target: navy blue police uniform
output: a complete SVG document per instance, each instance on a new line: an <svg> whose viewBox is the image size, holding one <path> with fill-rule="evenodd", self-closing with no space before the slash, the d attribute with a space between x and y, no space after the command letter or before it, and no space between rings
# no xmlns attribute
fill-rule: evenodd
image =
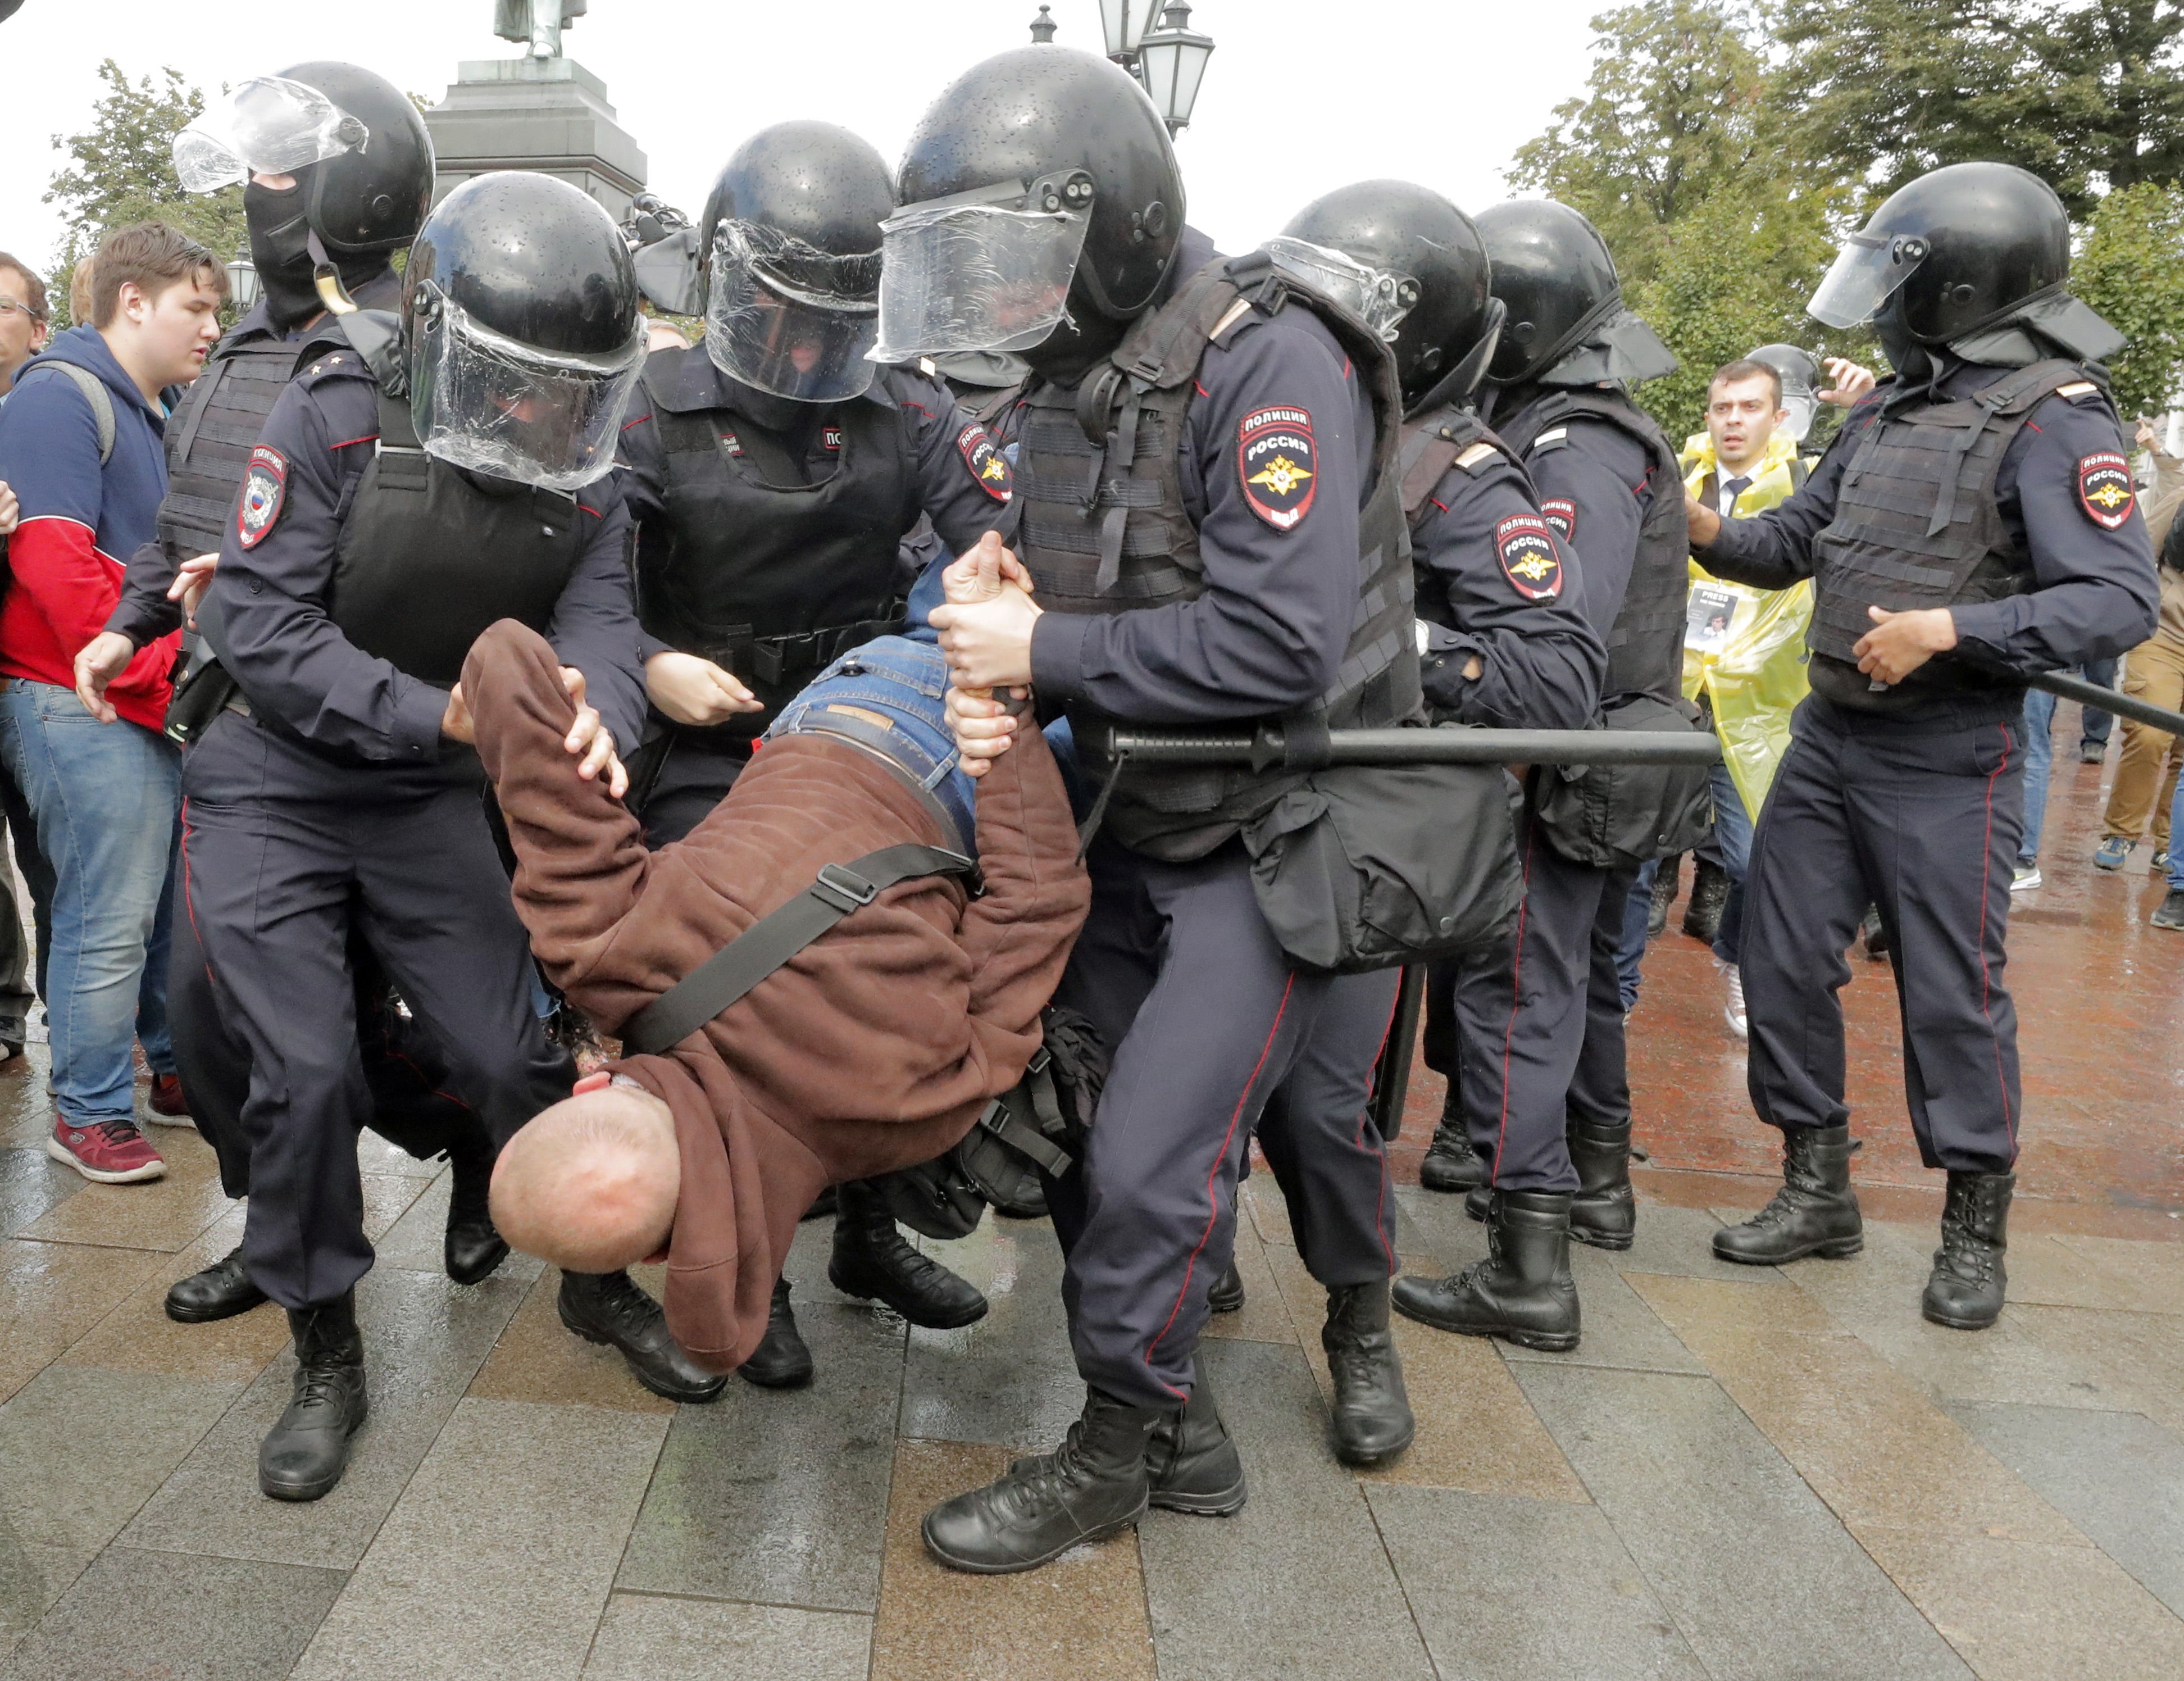
<svg viewBox="0 0 2184 1681"><path fill-rule="evenodd" d="M1529 813L1518 835L1526 898L1507 940L1486 952L1435 964L1429 976L1424 1046L1427 1063L1457 1086L1469 1138L1499 1189L1570 1192L1579 1188L1565 1135L1572 1118L1628 1119L1623 1021L1613 965L1634 869L1613 869L1564 857ZM1600 701L1613 705L1623 687L1643 687L1617 671L1616 651L1661 641L1658 625L1631 626L1625 609L1663 498L1681 511L1681 486L1665 443L1647 439L1642 416L1618 390L1585 394L1629 410L1630 419L1565 412L1566 393L1544 390L1514 409L1498 428L1520 455L1538 494L1543 518L1577 556L1575 599L1607 656ZM1679 545L1674 617L1680 633L1683 574Z"/></svg>
<svg viewBox="0 0 2184 1681"><path fill-rule="evenodd" d="M1435 720L1498 728L1578 729L1592 722L1606 662L1605 645L1583 610L1582 568L1559 533L1544 518L1531 481L1508 448L1473 417L1443 410L1406 425L1404 499L1415 554L1418 612L1425 642L1420 666L1425 699ZM1395 1270L1394 1218L1384 1145L1368 1115L1374 1058L1358 1061L1359 1051L1378 1046L1395 1009L1399 970L1337 979L1293 1071L1266 1106L1258 1138L1284 1194L1301 1259L1318 1281L1332 1288L1375 1282Z"/></svg>
<svg viewBox="0 0 2184 1681"><path fill-rule="evenodd" d="M624 497L637 528L638 588L646 658L669 649L706 657L741 679L766 709L711 728L680 725L651 714L637 802L651 846L681 839L723 797L771 717L808 681L851 646L903 628L903 603L914 578L903 539L925 522L952 559L990 530L1014 532L1012 469L993 436L937 379L912 369L882 368L866 394L841 404L802 405L755 394L717 369L702 346L654 352L621 439Z"/></svg>
<svg viewBox="0 0 2184 1681"><path fill-rule="evenodd" d="M620 744L635 740L644 706L625 549L627 517L610 479L568 496L470 476L382 435L382 411L398 416L354 350L332 349L282 392L258 442L199 621L240 697L203 733L185 765L184 887L222 1013L248 1045L250 1083L240 1120L252 1159L245 1260L258 1287L292 1310L337 1299L370 1265L354 1144L372 1109L359 1049L347 941L357 931L383 964L495 1145L570 1088L573 1063L548 1042L535 1010L529 951L483 812L476 754L440 734L449 689L471 637L499 616L536 619Z"/></svg>
<svg viewBox="0 0 2184 1681"><path fill-rule="evenodd" d="M2117 418L2104 391L2075 365L2048 363L2018 371L1958 363L1931 391L1886 383L1855 408L1804 489L1774 510L1731 522L1696 556L1710 572L1766 589L1815 580L1810 695L1793 715L1791 739L1754 835L1744 936L1751 1096L1759 1118L1780 1129L1838 1127L1847 1120L1841 989L1851 975L1844 957L1868 903L1880 906L1899 994L1908 1108L1927 1166L1992 1175L2011 1170L2021 1113L2014 1008L2003 979L2010 884L2023 824L2021 716L2026 676L2120 653L2153 633L2159 586ZM1949 606L1959 642L1892 688L1862 675L1850 651L1873 606ZM1897 436L1904 430L1941 437L1964 465L1936 520L1933 487L1907 495ZM1912 567L1886 556L1950 547L1976 566L1950 595L1947 558ZM1868 556L1895 568L1877 584L1859 563ZM1894 425L1908 410L1935 424ZM1905 579L1929 581L1925 595L1906 592Z"/></svg>
<svg viewBox="0 0 2184 1681"><path fill-rule="evenodd" d="M183 560L219 549L247 473L250 451L281 388L311 362L347 346L336 317L327 315L284 332L272 320L270 304L261 299L216 345L202 375L186 389L168 433L170 491L162 505L159 536L130 557L119 602L105 626L140 646L184 627L182 608L166 596ZM239 1122L248 1086L248 1047L219 1009L196 929L185 915L173 931L167 996L178 1069L193 1122L215 1153L226 1194L238 1198L249 1194L249 1151ZM444 1075L432 1049L386 1004L382 980L367 949L352 939L364 1067L373 1096L371 1129L420 1160L482 1142L482 1131L464 1105L443 1091ZM390 270L352 290L360 308L393 310L398 304L399 280Z"/></svg>

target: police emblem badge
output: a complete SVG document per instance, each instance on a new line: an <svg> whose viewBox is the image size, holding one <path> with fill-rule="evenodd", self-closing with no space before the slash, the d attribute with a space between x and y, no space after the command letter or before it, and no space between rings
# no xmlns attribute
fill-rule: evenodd
<svg viewBox="0 0 2184 1681"><path fill-rule="evenodd" d="M998 502L1007 503L1011 500L1013 489L1012 474L1008 460L983 426L974 422L964 427L956 439L957 447L980 489Z"/></svg>
<svg viewBox="0 0 2184 1681"><path fill-rule="evenodd" d="M1295 529L1307 514L1316 493L1316 445L1308 411L1300 407L1279 406L1260 409L1246 415L1240 425L1238 461L1242 491L1251 512L1274 529L1284 532Z"/></svg>
<svg viewBox="0 0 2184 1681"><path fill-rule="evenodd" d="M1563 582L1561 561L1548 521L1538 516L1524 514L1508 517L1497 522L1495 538L1497 556L1506 576L1520 595L1529 601L1557 599Z"/></svg>
<svg viewBox="0 0 2184 1681"><path fill-rule="evenodd" d="M2136 506L2136 486L2124 455L2106 450L2083 456L2078 465L2078 493L2082 508L2097 526L2107 530L2117 530L2126 522Z"/></svg>
<svg viewBox="0 0 2184 1681"><path fill-rule="evenodd" d="M261 444L253 450L237 508L237 526L238 541L245 550L254 548L276 523L285 500L287 462L278 450Z"/></svg>
<svg viewBox="0 0 2184 1681"><path fill-rule="evenodd" d="M1544 500L1540 505L1542 514L1566 543L1574 541L1577 517L1574 501L1565 498Z"/></svg>

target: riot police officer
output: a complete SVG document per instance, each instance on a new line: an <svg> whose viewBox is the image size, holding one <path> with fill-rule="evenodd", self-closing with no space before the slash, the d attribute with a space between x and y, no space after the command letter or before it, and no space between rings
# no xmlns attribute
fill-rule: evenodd
<svg viewBox="0 0 2184 1681"><path fill-rule="evenodd" d="M574 187L545 176L503 172L464 182L429 217L410 249L398 320L354 311L342 317L348 347L329 349L281 393L252 453L199 623L236 694L193 747L185 768L186 892L221 1008L249 1047L249 1090L240 1120L252 1153L244 1257L254 1284L288 1310L298 1360L293 1400L259 1449L260 1489L278 1499L315 1499L338 1483L367 1402L353 1287L370 1265L354 1145L369 1105L355 1046L345 941L354 928L383 963L497 1143L570 1087L574 1065L547 1042L534 1006L528 946L480 806L481 779L456 679L471 639L490 623L512 617L548 633L587 701L569 740L582 773L625 784L613 745L640 727L641 678L624 550L627 515L610 491L615 437L641 367L643 332L628 254L607 214ZM611 1300L571 1326L605 1340Z"/></svg>
<svg viewBox="0 0 2184 1681"><path fill-rule="evenodd" d="M1424 695L1435 718L1506 728L1581 729L1591 722L1607 654L1582 609L1579 568L1564 541L1545 520L1522 462L1472 411L1506 312L1490 293L1487 252L1472 221L1440 193L1406 182L1381 180L1342 187L1306 207L1268 249L1285 268L1312 273L1331 293L1348 290L1358 313L1391 342L1405 410L1398 472L1414 550ZM1283 1191L1302 1260L1330 1295L1324 1339L1334 1385L1333 1428L1336 1455L1351 1464L1377 1464L1407 1445L1413 1427L1386 1320L1395 1236L1384 1140L1365 1116L1373 1074L1370 1052L1393 1015L1399 975L1392 970L1338 980L1294 1071L1269 1101L1257 1129L1261 1145Z"/></svg>
<svg viewBox="0 0 2184 1681"><path fill-rule="evenodd" d="M1225 264L1184 222L1184 187L1167 131L1147 97L1120 69L1089 55L1043 45L994 57L961 77L920 120L899 175L904 208L887 226L880 355L1013 350L1033 367L1019 416L1022 561L1037 591L934 612L960 689L950 693L967 751L1003 751L1014 718L969 690L1024 684L1067 710L1100 825L1088 857L1095 904L1058 997L1094 1020L1114 1057L1079 1170L1049 1187L1085 1406L1062 1446L928 1514L925 1544L946 1565L978 1572L1028 1569L1135 1521L1149 1503L1217 1514L1244 1503L1243 1472L1194 1360L1210 1283L1233 1246L1237 1168L1257 1110L1289 1072L1329 995L1327 976L1293 967L1256 903L1240 830L1296 784L1284 774L1131 767L1100 744L1112 720L1171 724L1305 714L1334 725L1393 723L1421 714L1409 574L1393 466L1400 403L1386 343L1262 253ZM1337 1060L1369 1063L1384 1025L1373 1020Z"/></svg>
<svg viewBox="0 0 2184 1681"><path fill-rule="evenodd" d="M881 222L894 208L887 165L868 143L837 126L799 120L762 130L738 149L716 179L697 231L705 331L701 346L655 352L621 442L626 498L638 528L638 584L652 719L637 770L637 805L653 846L682 838L725 795L772 712L844 651L903 624L903 540L926 520L950 556L965 552L988 530L1014 528L1010 465L986 429L931 373L878 366L866 356L876 339ZM943 1329L972 1323L988 1310L979 1291L905 1242L880 1187L861 1181L839 1187L830 1280L846 1293L879 1299L914 1324ZM812 1360L796 1331L785 1279L777 1287L770 1332L742 1374L770 1388L808 1382Z"/></svg>
<svg viewBox="0 0 2184 1681"><path fill-rule="evenodd" d="M1507 941L1493 952L1438 966L1427 1038L1428 1062L1450 1076L1462 1126L1438 1129L1439 1184L1474 1180L1492 1237L1489 1259L1447 1281L1401 1280L1394 1293L1399 1310L1438 1327L1558 1349L1576 1346L1580 1316L1567 1256L1569 1237L1627 1248L1635 1220L1627 1170L1630 1119L1615 961L1630 883L1639 864L1660 849L1662 807L1703 810L1703 775L1640 779L1550 769L1532 773L1521 852L1527 885L1525 907ZM1607 650L1602 708L1656 729L1679 716L1687 543L1675 450L1628 394L1629 383L1670 371L1674 358L1626 305L1605 243L1580 214L1550 201L1507 201L1478 217L1507 321L1489 368L1485 414L1531 474L1546 520L1577 554L1585 612Z"/></svg>
<svg viewBox="0 0 2184 1681"><path fill-rule="evenodd" d="M324 263L335 296L368 309L393 310L399 294L390 255L410 243L430 206L434 174L432 144L415 103L385 79L351 64L304 63L245 84L217 115L220 138L277 149L277 138L237 120L238 106L254 112L319 96L331 109L319 121L337 130L330 154L302 162L262 149L258 161L287 165L268 173L226 148L214 153L208 124L178 143L192 191L213 191L240 179L259 299L212 351L165 428L170 489L160 508L159 539L131 558L120 600L105 631L78 656L79 681L94 701L139 647L181 627L183 612L168 595L178 573L217 553L248 469L252 446L281 390L299 371L347 342L317 283ZM467 1284L488 1276L507 1254L486 1212L492 1148L474 1114L443 1091L436 1051L387 1004L376 964L359 945L358 1009L374 1130L421 1159L448 1153L454 1168L443 1254L449 1276ZM184 1089L199 1131L214 1148L228 1196L248 1195L249 1150L238 1125L248 1081L247 1047L220 1015L195 930L185 917L175 931L168 997ZM164 1304L170 1317L195 1324L228 1317L263 1303L238 1245L231 1254L171 1287Z"/></svg>
<svg viewBox="0 0 2184 1681"><path fill-rule="evenodd" d="M2157 578L2104 369L2122 337L2067 291L2071 230L2062 203L2042 181L2012 165L1977 162L1940 168L1895 193L1846 243L1808 308L1829 327L1874 326L1895 375L1854 409L1803 489L1775 509L1734 522L1694 511L1695 556L1710 572L1764 589L1814 580L1809 682L1754 840L1744 934L1752 1097L1759 1117L1784 1132L1785 1184L1765 1210L1713 1239L1722 1259L1759 1264L1857 1252L1862 1220L1851 1182L1840 988L1850 977L1843 957L1869 902L1879 905L1902 1003L1907 1099L1924 1162L1947 1174L1941 1243L1921 1305L1927 1320L1966 1330L1992 1325L2004 1302L2006 1230L2021 1118L2014 1006L2003 985L2009 889L2022 819L2020 718L2027 675L2122 652L2153 631Z"/></svg>

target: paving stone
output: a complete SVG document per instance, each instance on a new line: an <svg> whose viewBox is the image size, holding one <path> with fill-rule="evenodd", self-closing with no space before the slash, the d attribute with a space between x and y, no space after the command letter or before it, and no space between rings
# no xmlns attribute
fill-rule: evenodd
<svg viewBox="0 0 2184 1681"><path fill-rule="evenodd" d="M1966 1535L1936 1535L1860 1527L1854 1533L1874 1557L1985 1681L2173 1681L2184 1673L2184 1624L2111 1558L2091 1547L2053 1546Z"/></svg>
<svg viewBox="0 0 2184 1681"><path fill-rule="evenodd" d="M1250 1479L1250 1502L1233 1517L1214 1520L1155 1511L1139 1533L1154 1638L1163 1681L1297 1677L1314 1681L1429 1681L1434 1673L1359 1487L1324 1449L1323 1417L1301 1352L1227 1339L1201 1346Z"/></svg>
<svg viewBox="0 0 2184 1681"><path fill-rule="evenodd" d="M2006 1255L2008 1300L2017 1304L2085 1307L2102 1310L2143 1310L2158 1304L2167 1312L2184 1312L2184 1298L2173 1286L2164 1290L2157 1278L2137 1279L2083 1253L2075 1246L2098 1240L2042 1234L2013 1235Z"/></svg>
<svg viewBox="0 0 2184 1681"><path fill-rule="evenodd" d="M911 1328L904 1378L900 1432L906 1437L947 1441L991 1443L1029 1451L1051 1449L1082 1410L1085 1392L1072 1353L1061 1296L1062 1260L1058 1243L1046 1222L1000 1222L989 1218L972 1237L952 1245L930 1245L984 1292L991 1305L985 1319L953 1332Z"/></svg>
<svg viewBox="0 0 2184 1681"><path fill-rule="evenodd" d="M1696 1374L1704 1373L1704 1365L1684 1345L1600 1252L1574 1245L1571 1258L1580 1293L1581 1333L1579 1349L1565 1353L1541 1352L1502 1342L1495 1344L1503 1359Z"/></svg>
<svg viewBox="0 0 2184 1681"><path fill-rule="evenodd" d="M1289 1222L1286 1204L1269 1169L1256 1155L1251 1175L1239 1183L1239 1207L1243 1216L1250 1220L1262 1242L1295 1247L1295 1238Z"/></svg>
<svg viewBox="0 0 2184 1681"><path fill-rule="evenodd" d="M617 1593L611 1597L582 1673L586 1681L715 1681L729 1675L738 1681L866 1681L872 1621L866 1617L780 1607L650 1597Z"/></svg>
<svg viewBox="0 0 2184 1681"><path fill-rule="evenodd" d="M55 1114L44 1088L50 1069L49 1049L44 1043L27 1047L25 1058L0 1063L0 1148L42 1148L43 1140L54 1125Z"/></svg>
<svg viewBox="0 0 2184 1681"><path fill-rule="evenodd" d="M1542 1675L1571 1678L1612 1676L1630 1681L1705 1681L1704 1673L1607 1520L1596 1508L1444 1490L1381 1486L1368 1489L1368 1499L1438 1672L1469 1681L1535 1681Z"/></svg>
<svg viewBox="0 0 2184 1681"><path fill-rule="evenodd" d="M0 1236L14 1236L87 1184L80 1175L50 1159L40 1143L27 1147L0 1148Z"/></svg>
<svg viewBox="0 0 2184 1681"><path fill-rule="evenodd" d="M543 1269L470 1385L467 1393L476 1398L552 1405L587 1405L667 1416L677 1411L677 1403L651 1393L638 1382L619 1350L577 1337L560 1324L556 1306L561 1276L558 1268ZM658 1297L657 1280L650 1282L650 1293Z"/></svg>
<svg viewBox="0 0 2184 1681"><path fill-rule="evenodd" d="M615 1410L465 1399L454 1412L295 1669L295 1681L568 1681L582 1671L667 1424L662 1418Z"/></svg>
<svg viewBox="0 0 2184 1681"><path fill-rule="evenodd" d="M1821 1315L1819 1335L1797 1314L1770 1322L1764 1310L1783 1301L1776 1289L1708 1281L1636 1276L1632 1280L1685 1341L1707 1361L1724 1388L1847 1524L1873 1523L1916 1530L1992 1535L2061 1545L2086 1544L2084 1539L1914 1384L1856 1339L1837 1333Z"/></svg>
<svg viewBox="0 0 2184 1681"><path fill-rule="evenodd" d="M11 1681L120 1681L120 1678L159 1678L159 1681L283 1681L348 1578L339 1572L112 1549L98 1558L15 1650L8 1674Z"/></svg>
<svg viewBox="0 0 2184 1681"><path fill-rule="evenodd" d="M2090 1235L2070 1234L2056 1236L2053 1241L2064 1248L2094 1264L2104 1276L2116 1281L2118 1287L2109 1299L2096 1304L2105 1308L2184 1315L2184 1243L2146 1241Z"/></svg>
<svg viewBox="0 0 2184 1681"><path fill-rule="evenodd" d="M167 1317L164 1302L170 1285L226 1256L241 1239L243 1209L237 1204L188 1248L170 1257L163 1255L144 1282L61 1356L64 1365L118 1371L164 1372L247 1387L290 1340L286 1318L278 1307L269 1304L234 1317L206 1324L184 1325Z"/></svg>
<svg viewBox="0 0 2184 1681"><path fill-rule="evenodd" d="M1396 1188L1396 1200L1419 1233L1424 1253L1434 1257L1442 1275L1455 1273L1486 1254L1486 1229L1483 1223L1472 1220L1463 1213L1464 1198L1461 1195L1430 1192L1412 1185Z"/></svg>
<svg viewBox="0 0 2184 1681"><path fill-rule="evenodd" d="M925 1512L945 1499L989 1482L1006 1470L1011 1454L1000 1446L905 1440L896 1449L885 1533L885 1565L872 1642L872 1681L1152 1681L1156 1673L1138 1548L1130 1532L1072 1551L1037 1572L1003 1576L971 1576L941 1567L924 1550L920 1527Z"/></svg>
<svg viewBox="0 0 2184 1681"><path fill-rule="evenodd" d="M1970 1673L1755 1427L1713 1382L1685 1377L1528 1363L1516 1370L1519 1382L1713 1681L1909 1681L1909 1678L1966 1678Z"/></svg>
<svg viewBox="0 0 2184 1681"><path fill-rule="evenodd" d="M453 1175L444 1170L418 1193L397 1220L375 1243L377 1266L444 1275L443 1244ZM546 1270L543 1261L513 1250L492 1276L528 1285Z"/></svg>
<svg viewBox="0 0 2184 1681"><path fill-rule="evenodd" d="M13 1394L128 1296L164 1258L154 1252L58 1243L0 1239L0 1401Z"/></svg>
<svg viewBox="0 0 2184 1681"><path fill-rule="evenodd" d="M1235 1312L1209 1315L1204 1336L1290 1345L1296 1342L1296 1332L1278 1283L1266 1258L1266 1248L1247 1220L1240 1222L1234 1256L1245 1294L1244 1307Z"/></svg>
<svg viewBox="0 0 2184 1681"><path fill-rule="evenodd" d="M357 1288L358 1315L365 1343L371 1416L354 1441L351 1460L341 1485L320 1501L300 1504L269 1500L256 1489L257 1448L289 1401L294 1366L292 1350L283 1350L147 1505L126 1533L130 1545L338 1569L355 1567L522 1298L521 1286L498 1278L466 1288L429 1275L384 1268L369 1274Z"/></svg>
<svg viewBox="0 0 2184 1681"><path fill-rule="evenodd" d="M5 1674L4 1660L83 1571L90 1556L79 1548L45 1546L21 1542L0 1520L0 1674Z"/></svg>
<svg viewBox="0 0 2184 1681"><path fill-rule="evenodd" d="M1978 1439L2173 1611L2184 1617L2184 1442L2140 1415L2024 1405L1966 1404L1950 1410Z"/></svg>
<svg viewBox="0 0 2184 1681"><path fill-rule="evenodd" d="M359 1170L366 1175L380 1174L429 1181L448 1171L448 1163L442 1156L420 1159L366 1128L359 1133L358 1146Z"/></svg>
<svg viewBox="0 0 2184 1681"><path fill-rule="evenodd" d="M694 1595L866 1613L876 1608L903 1366L903 1328L894 1316L822 1303L798 1308L800 1326L814 1354L816 1377L809 1389L776 1393L732 1380L718 1401L677 1412L616 1586L627 1591Z"/></svg>
<svg viewBox="0 0 2184 1681"><path fill-rule="evenodd" d="M2092 1370L2110 1393L2126 1398L2126 1404L2174 1432L2184 1435L2184 1339L2167 1316L2031 1304L2008 1308L2004 1312L2042 1344Z"/></svg>
<svg viewBox="0 0 2184 1681"><path fill-rule="evenodd" d="M168 1163L167 1175L159 1181L123 1185L88 1184L21 1229L20 1236L50 1241L175 1253L187 1247L232 1205L220 1187L216 1160L209 1147L191 1129L158 1129L151 1140Z"/></svg>

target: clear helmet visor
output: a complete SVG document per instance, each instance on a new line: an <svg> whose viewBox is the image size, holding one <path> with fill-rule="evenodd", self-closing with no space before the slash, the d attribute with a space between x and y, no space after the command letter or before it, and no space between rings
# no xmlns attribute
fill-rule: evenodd
<svg viewBox="0 0 2184 1681"><path fill-rule="evenodd" d="M757 390L793 400L817 404L846 401L866 391L876 372L868 357L878 335L879 253L838 256L760 224L724 220L716 231L706 306L705 343L710 359L724 374Z"/></svg>
<svg viewBox="0 0 2184 1681"><path fill-rule="evenodd" d="M249 79L178 133L171 145L175 168L184 190L198 194L247 181L250 174L285 175L368 143L368 130L313 87L283 78L269 76Z"/></svg>
<svg viewBox="0 0 2184 1681"><path fill-rule="evenodd" d="M1065 316L1070 287L1082 252L1089 219L1090 192L1088 178L1079 203L1050 209L1013 184L1006 189L1014 204L940 200L907 208L883 224L883 267L879 301L879 342L870 353L874 361L897 363L964 352L1015 352L1034 348L1049 338Z"/></svg>
<svg viewBox="0 0 2184 1681"><path fill-rule="evenodd" d="M1777 428L1794 442L1802 443L1808 438L1817 414L1817 402L1810 390L1800 392L1786 386L1782 399L1782 406L1788 416Z"/></svg>
<svg viewBox="0 0 2184 1681"><path fill-rule="evenodd" d="M1418 302L1420 289L1415 278L1407 274L1368 267L1339 250L1286 236L1279 236L1267 241L1262 248L1278 267L1346 309L1385 342L1394 343L1401 324Z"/></svg>
<svg viewBox="0 0 2184 1681"><path fill-rule="evenodd" d="M551 490L571 493L605 475L613 467L621 422L641 375L645 343L641 325L623 349L599 355L560 355L535 349L488 329L443 299L437 299L428 317L421 310L413 357L413 410L420 440L426 452L467 471Z"/></svg>
<svg viewBox="0 0 2184 1681"><path fill-rule="evenodd" d="M1925 260L1929 249L1926 241L1913 236L1878 236L1860 232L1850 236L1808 305L1809 315L1832 328L1848 329L1870 321Z"/></svg>

